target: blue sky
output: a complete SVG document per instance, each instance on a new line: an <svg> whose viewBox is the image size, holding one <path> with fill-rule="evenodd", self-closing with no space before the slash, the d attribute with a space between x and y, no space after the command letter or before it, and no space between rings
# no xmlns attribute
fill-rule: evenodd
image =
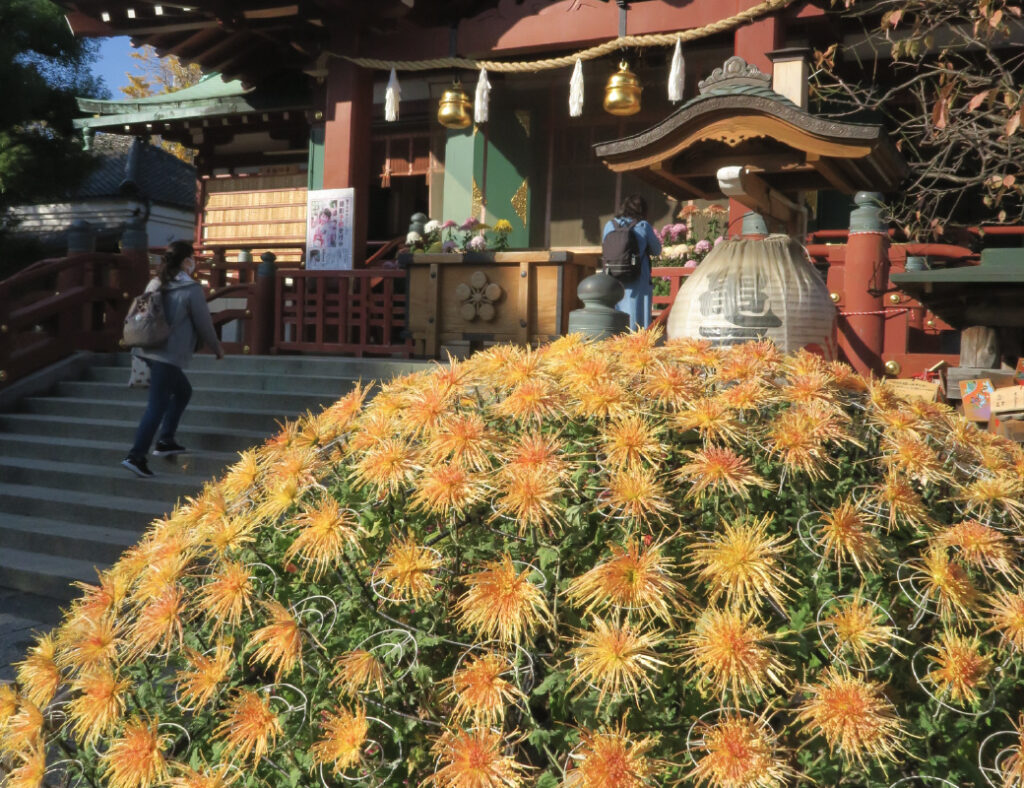
<svg viewBox="0 0 1024 788"><path fill-rule="evenodd" d="M92 68L95 74L104 78L112 98L119 99L125 97L120 91L121 87L127 84L126 72L135 72L135 61L129 56L133 49L128 36L123 36L102 39L100 43L100 57Z"/></svg>

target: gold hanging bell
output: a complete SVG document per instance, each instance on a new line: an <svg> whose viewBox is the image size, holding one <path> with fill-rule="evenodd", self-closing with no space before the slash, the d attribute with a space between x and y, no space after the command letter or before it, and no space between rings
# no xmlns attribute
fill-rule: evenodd
<svg viewBox="0 0 1024 788"><path fill-rule="evenodd" d="M636 75L629 70L627 62L622 61L619 66L619 70L610 76L606 85L603 105L606 112L619 116L626 116L633 115L639 112L641 108L641 95L642 87Z"/></svg>
<svg viewBox="0 0 1024 788"><path fill-rule="evenodd" d="M472 105L467 95L463 90L459 81L455 80L450 88L443 93L439 105L437 119L442 126L452 129L464 129L472 123Z"/></svg>

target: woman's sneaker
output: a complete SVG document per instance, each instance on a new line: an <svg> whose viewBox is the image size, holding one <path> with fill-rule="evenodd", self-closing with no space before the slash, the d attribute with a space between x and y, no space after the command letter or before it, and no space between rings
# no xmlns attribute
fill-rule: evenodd
<svg viewBox="0 0 1024 788"><path fill-rule="evenodd" d="M155 456L160 457L171 456L187 452L186 447L182 446L174 441L158 440L152 453Z"/></svg>
<svg viewBox="0 0 1024 788"><path fill-rule="evenodd" d="M121 465L134 473L138 476L143 478L154 477L156 474L149 469L145 457L137 457L130 455L121 461Z"/></svg>

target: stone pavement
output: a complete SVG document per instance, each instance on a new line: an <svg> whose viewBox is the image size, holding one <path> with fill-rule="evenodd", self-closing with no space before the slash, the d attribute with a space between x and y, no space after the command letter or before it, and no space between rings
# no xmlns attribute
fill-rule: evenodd
<svg viewBox="0 0 1024 788"><path fill-rule="evenodd" d="M27 648L34 642L34 632L43 632L59 622L61 614L60 605L58 601L11 589L0 589L0 683L13 681L15 673L13 664L23 659Z"/></svg>

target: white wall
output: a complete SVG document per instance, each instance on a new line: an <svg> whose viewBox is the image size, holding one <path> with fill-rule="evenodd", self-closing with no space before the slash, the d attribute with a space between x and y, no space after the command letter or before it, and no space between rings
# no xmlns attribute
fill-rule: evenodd
<svg viewBox="0 0 1024 788"><path fill-rule="evenodd" d="M95 229L119 227L127 223L139 205L134 201L114 199L102 199L78 203L59 203L17 206L11 208L11 212L20 220L14 231L20 234L50 234L64 231L74 220L87 220ZM150 246L164 246L172 240L182 239L191 241L194 237L195 215L189 210L161 205L153 205L147 226L147 232Z"/></svg>

